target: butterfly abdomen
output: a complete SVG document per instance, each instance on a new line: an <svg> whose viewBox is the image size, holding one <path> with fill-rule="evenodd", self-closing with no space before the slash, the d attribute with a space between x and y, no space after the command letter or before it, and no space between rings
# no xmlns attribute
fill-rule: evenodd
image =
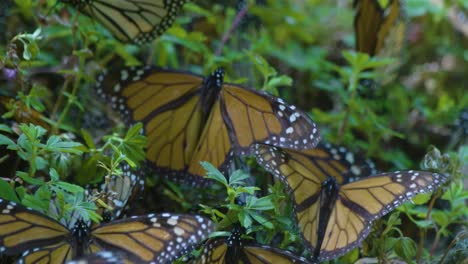
<svg viewBox="0 0 468 264"><path fill-rule="evenodd" d="M216 100L217 99L222 88L224 75L224 70L221 68L216 69L210 76L205 79L201 93L201 97L200 101L202 109L203 115L203 120L206 122L213 106Z"/></svg>
<svg viewBox="0 0 468 264"><path fill-rule="evenodd" d="M326 180L321 184L320 199L319 221L318 225L317 236L318 237L317 244L314 251L314 258L318 259L326 230L329 220L339 194L339 185L334 177L328 176Z"/></svg>

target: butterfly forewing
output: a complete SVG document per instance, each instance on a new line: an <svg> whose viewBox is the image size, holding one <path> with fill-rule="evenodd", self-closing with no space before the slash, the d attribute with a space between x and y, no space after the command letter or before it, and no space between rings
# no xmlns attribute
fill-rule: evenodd
<svg viewBox="0 0 468 264"><path fill-rule="evenodd" d="M78 7L84 13L96 20L109 30L116 38L123 42L132 42L139 45L151 41L158 36L162 34L170 27L181 8L187 1L185 0L83 0L79 1L75 0L63 0L65 2Z"/></svg>
<svg viewBox="0 0 468 264"><path fill-rule="evenodd" d="M340 193L334 209L330 217L320 255L320 260L325 260L332 259L345 253L351 249L359 245L369 233L372 221L386 214L419 193L429 192L434 190L448 179L446 176L436 173L408 170L410 171L401 171L380 174L354 182L346 184L341 187Z"/></svg>
<svg viewBox="0 0 468 264"><path fill-rule="evenodd" d="M355 18L354 23L356 38L356 50L359 52L366 53L373 57L376 54L378 43L380 43L379 36L379 32L382 23L384 19L384 11L381 7L377 0L357 0L353 3L357 11Z"/></svg>
<svg viewBox="0 0 468 264"><path fill-rule="evenodd" d="M202 107L199 103L203 81L201 77L184 73L146 67L144 68L125 69L118 72L111 72L105 76L101 76L98 83L98 91L105 99L111 103L113 108L119 111L128 122L144 122L144 133L148 139L148 146L146 152L146 156L150 163L159 173L166 174L177 180L193 183L198 181L187 180L185 176L199 141L203 129L202 118ZM201 178L201 174L193 173Z"/></svg>
<svg viewBox="0 0 468 264"><path fill-rule="evenodd" d="M223 112L223 117L226 123L235 136L232 141L236 143L236 152L242 154L251 154L251 145L258 143L262 143L286 148L303 150L312 148L316 146L320 138L319 132L315 124L306 114L292 105L289 105L280 98L276 98L270 95L257 91L231 84L226 84L223 86L222 99L224 105Z"/></svg>
<svg viewBox="0 0 468 264"><path fill-rule="evenodd" d="M232 151L228 128L223 120L221 113L220 102L215 102L200 139L194 155L191 161L188 173L192 175L204 175L205 171L199 162L208 161L222 172L226 173L231 161L233 152Z"/></svg>

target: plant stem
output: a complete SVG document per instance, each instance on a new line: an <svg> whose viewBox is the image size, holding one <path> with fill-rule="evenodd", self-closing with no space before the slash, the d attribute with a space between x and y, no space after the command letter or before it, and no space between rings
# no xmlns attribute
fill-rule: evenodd
<svg viewBox="0 0 468 264"><path fill-rule="evenodd" d="M359 75L359 71L353 70L353 72L350 78L349 84L348 87L348 91L351 91L351 93L348 101L346 105L346 109L345 116L342 123L340 128L339 129L338 135L337 144L341 143L342 139L343 139L344 135L348 122L351 110L350 103L348 102L353 102L355 96L358 83L358 79L357 76Z"/></svg>
<svg viewBox="0 0 468 264"><path fill-rule="evenodd" d="M237 27L239 25L243 18L246 14L248 10L248 5L246 4L237 14L230 28L225 33L222 38L221 42L217 49L215 53L215 56L220 56L222 52L222 50L224 46L229 39L232 34L232 33Z"/></svg>

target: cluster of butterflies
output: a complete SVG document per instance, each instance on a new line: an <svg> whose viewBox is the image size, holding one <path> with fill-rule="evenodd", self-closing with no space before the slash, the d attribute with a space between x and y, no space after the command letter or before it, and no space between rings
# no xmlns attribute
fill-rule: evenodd
<svg viewBox="0 0 468 264"><path fill-rule="evenodd" d="M234 84L224 83L224 72L221 68L206 77L186 72L150 67L140 67L115 70L98 77L97 92L118 111L128 123L142 122L149 143L146 152L147 163L158 173L178 182L199 186L210 184L199 162L208 161L226 175L234 166L234 157L254 155L259 163L277 179L285 183L292 197L295 215L306 246L313 256L309 260L270 246L256 244L241 238L242 232L236 228L229 237L211 238L204 242L201 255L192 263L311 263L333 259L358 246L369 233L372 222L419 193L433 191L447 180L447 175L413 170L377 174L372 163L350 152L346 148L321 143L318 128L306 113L274 96ZM201 216L184 214L178 215L166 213L135 216L117 220L137 183L138 178L125 167L126 174L121 178L114 178L102 188L117 194L113 199L116 210L108 223L93 224L77 219L71 222L62 222L10 201L0 199L0 254L13 255L22 254L19 263L62 263L77 257L85 257L73 263L169 263L183 253L185 249L206 239L215 228L211 221ZM169 28L185 0L131 0L127 1L81 0L63 0L100 22L119 40L140 44L149 41ZM382 48L383 40L399 11L399 0L390 1L390 12L382 9L376 0L356 0L355 5L357 12L355 23L357 39L357 49L373 56Z"/></svg>

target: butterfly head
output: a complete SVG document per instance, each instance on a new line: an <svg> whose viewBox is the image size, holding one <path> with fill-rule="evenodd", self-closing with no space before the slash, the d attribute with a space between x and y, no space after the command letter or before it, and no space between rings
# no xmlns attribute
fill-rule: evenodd
<svg viewBox="0 0 468 264"><path fill-rule="evenodd" d="M336 178L332 177L333 176L329 176L322 182L321 191L321 196L320 194L321 200L321 207L329 207L333 205L338 196L339 190L339 185L337 182Z"/></svg>
<svg viewBox="0 0 468 264"><path fill-rule="evenodd" d="M213 89L214 89L217 91L219 91L222 87L224 76L224 70L221 66L211 73L209 77L205 79L205 87L210 90Z"/></svg>
<svg viewBox="0 0 468 264"><path fill-rule="evenodd" d="M84 239L88 236L90 232L90 228L89 225L83 220L81 219L76 222L74 227L72 231L74 237L78 239L79 240L84 241Z"/></svg>

